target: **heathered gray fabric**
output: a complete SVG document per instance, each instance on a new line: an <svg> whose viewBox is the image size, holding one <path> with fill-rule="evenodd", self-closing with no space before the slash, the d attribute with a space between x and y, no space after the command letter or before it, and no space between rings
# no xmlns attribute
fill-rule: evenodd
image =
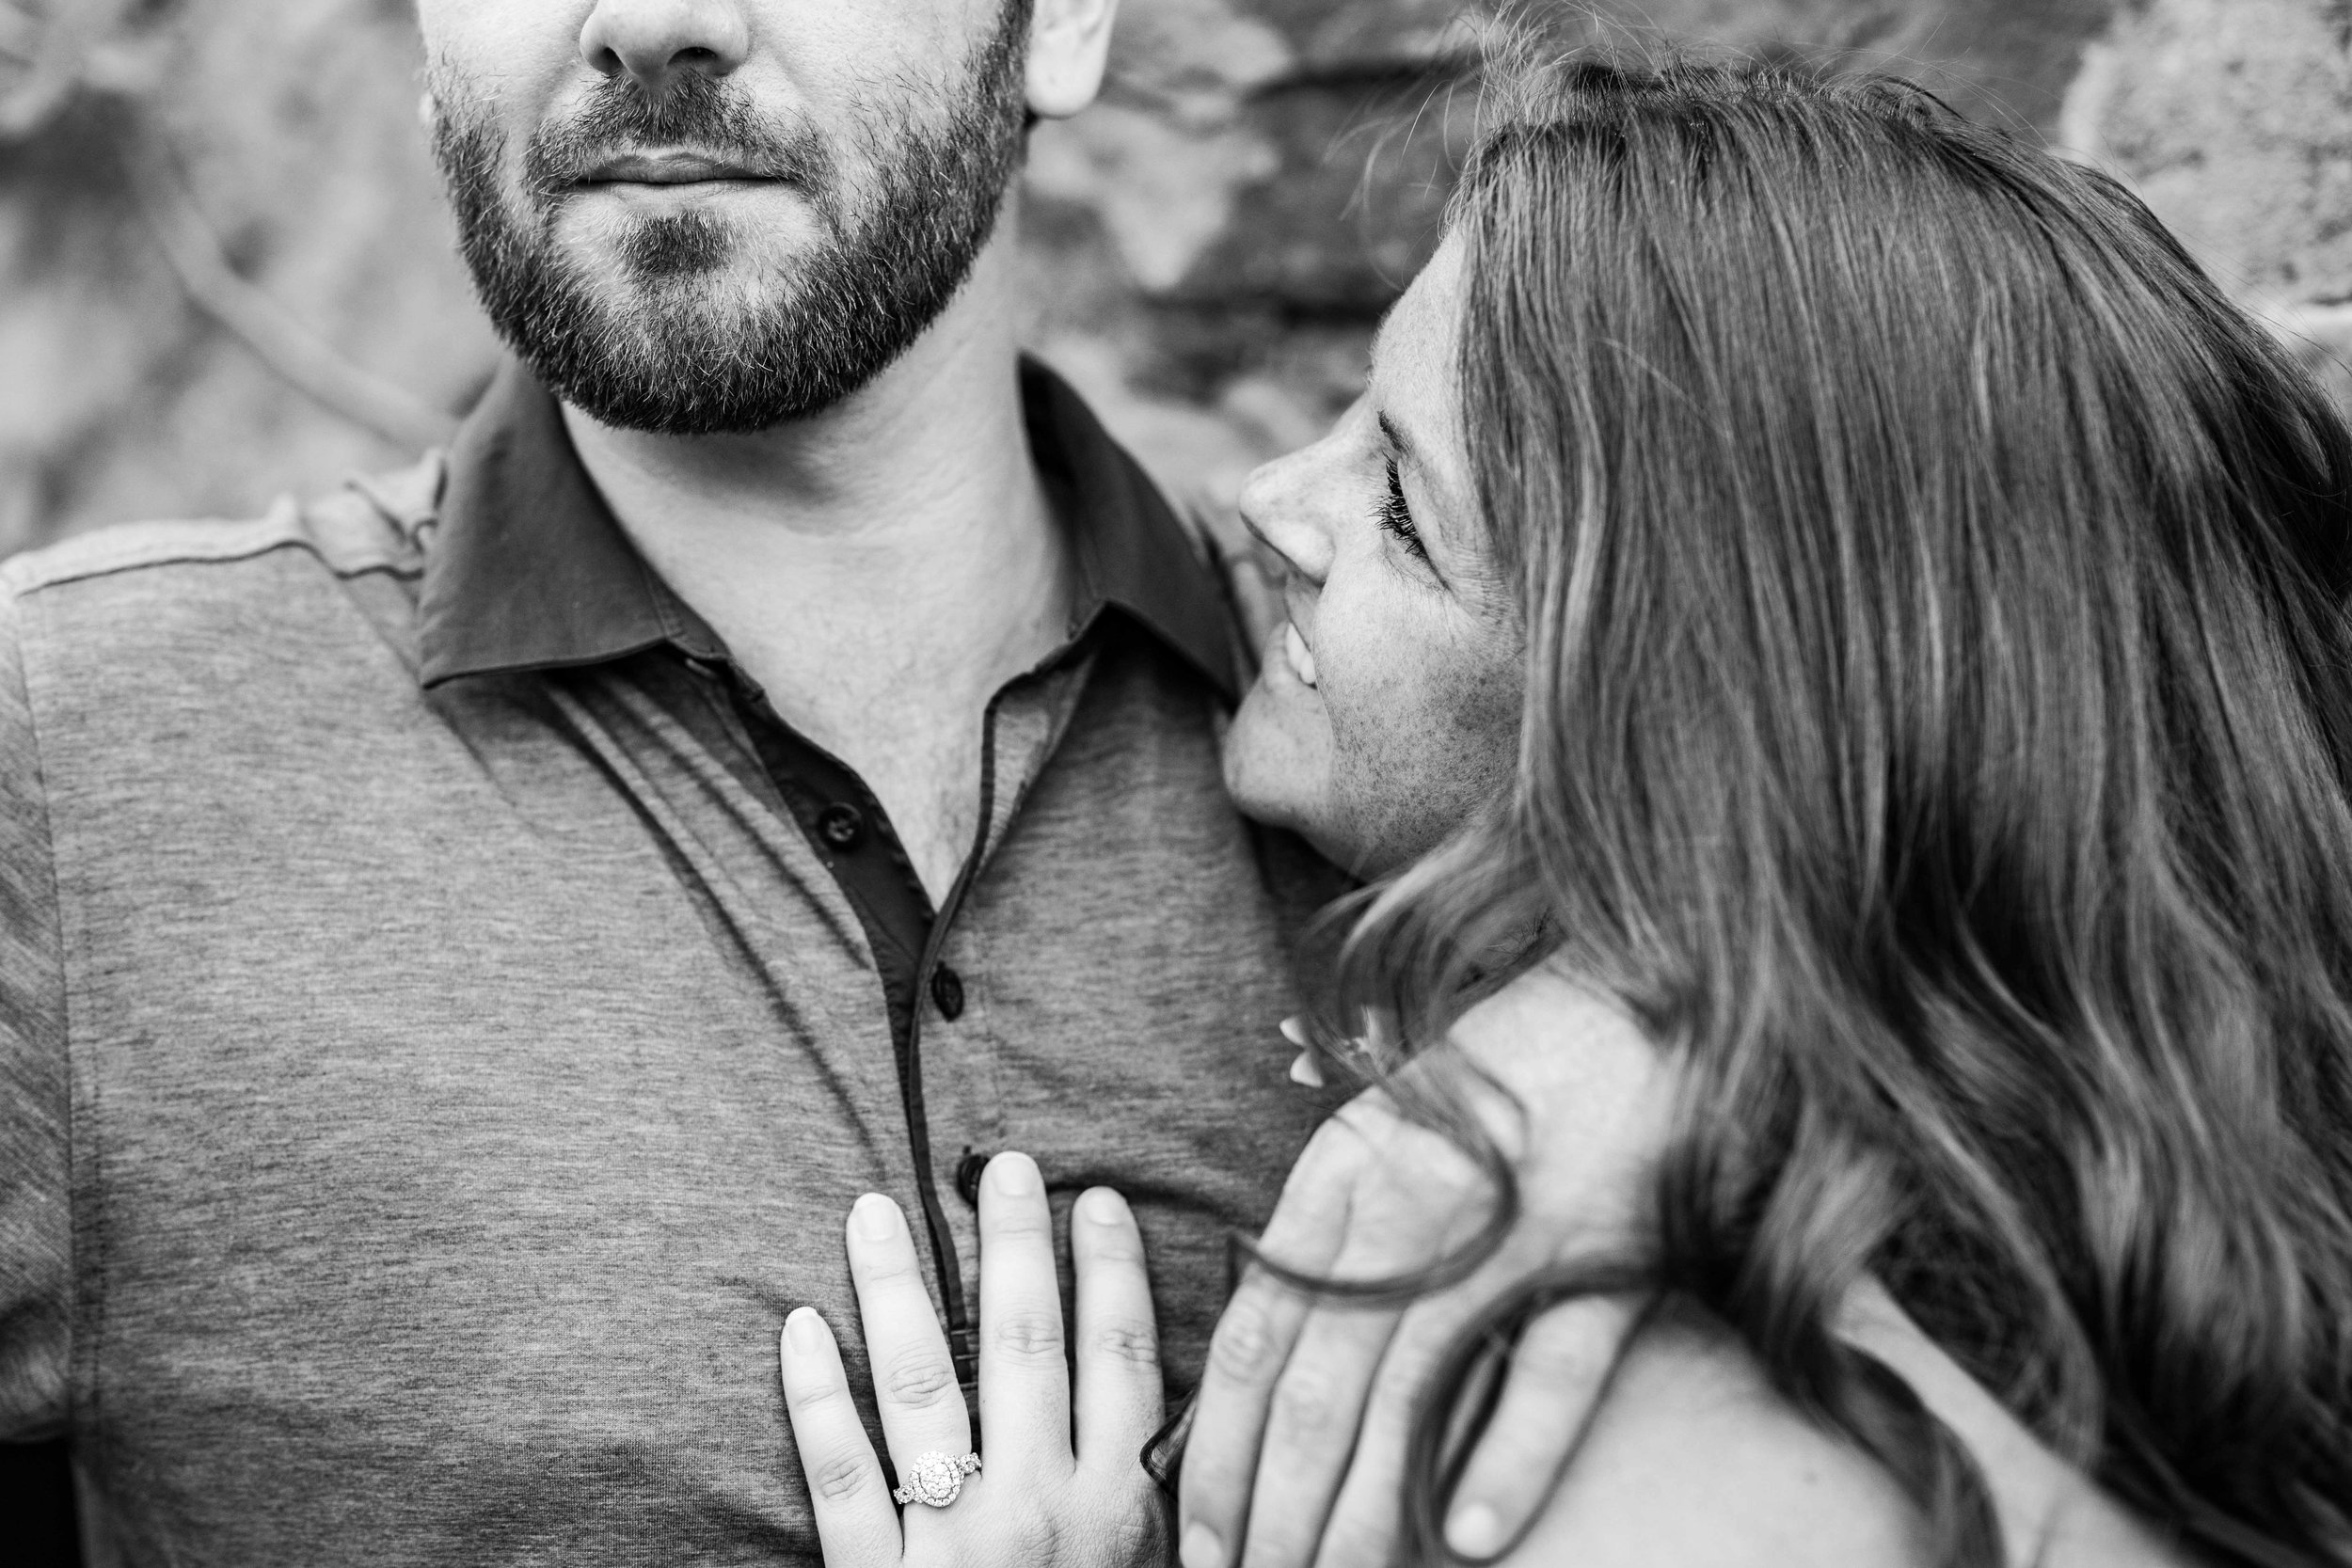
<svg viewBox="0 0 2352 1568"><path fill-rule="evenodd" d="M853 1325L839 1226L863 1190L915 1200L883 1001L858 921L803 838L659 698L642 662L419 688L413 624L420 535L438 477L431 469L245 524L142 525L0 563L0 1435L70 1433L102 1563L817 1562L773 1366L782 1318L803 1302ZM1127 1191L1148 1233L1173 1376L1195 1373L1222 1292L1224 1232L1260 1222L1324 1102L1287 1083L1285 934L1331 887L1292 846L1247 831L1218 790L1213 704L1198 675L1140 634L1105 641L1073 715L946 942L969 998L960 1020L927 1024L925 1087L935 1159L948 1170L964 1148L1030 1150L1062 1196L1097 1181ZM968 1282L977 1277L970 1211L949 1198Z"/></svg>

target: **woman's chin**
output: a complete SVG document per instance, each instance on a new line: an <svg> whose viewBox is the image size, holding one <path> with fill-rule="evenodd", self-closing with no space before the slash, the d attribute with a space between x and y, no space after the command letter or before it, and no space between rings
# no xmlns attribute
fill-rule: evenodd
<svg viewBox="0 0 2352 1568"><path fill-rule="evenodd" d="M1361 823L1338 805L1332 769L1332 744L1317 706L1309 724L1295 722L1303 715L1265 691L1254 687L1229 729L1223 747L1223 774L1229 794L1242 814L1259 823L1295 833L1327 861L1360 879L1382 870L1369 854Z"/></svg>
<svg viewBox="0 0 2352 1568"><path fill-rule="evenodd" d="M1256 821L1302 832L1311 839L1330 800L1332 744L1318 703L1301 703L1263 675L1248 693L1228 729L1222 747L1223 777L1236 807ZM1314 692L1293 682L1297 693L1311 699Z"/></svg>

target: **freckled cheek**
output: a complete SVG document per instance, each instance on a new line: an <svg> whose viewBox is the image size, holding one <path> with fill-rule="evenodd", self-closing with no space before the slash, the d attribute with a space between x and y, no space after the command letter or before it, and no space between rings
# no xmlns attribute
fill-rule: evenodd
<svg viewBox="0 0 2352 1568"><path fill-rule="evenodd" d="M1335 633L1334 622L1326 616L1317 652L1321 695L1337 750L1359 757L1394 752L1402 733L1422 730L1422 713L1432 701L1425 672L1420 666L1419 643L1400 632L1386 636Z"/></svg>
<svg viewBox="0 0 2352 1568"><path fill-rule="evenodd" d="M1446 670L1436 687L1436 707L1457 733L1493 747L1500 746L1515 753L1523 706L1524 676L1516 650L1489 650L1477 659L1464 661Z"/></svg>
<svg viewBox="0 0 2352 1568"><path fill-rule="evenodd" d="M1510 768L1516 759L1522 686L1517 659L1498 650L1469 650L1444 628L1422 627L1415 636L1399 633L1337 657L1323 671L1323 691L1341 770L1387 782L1455 780L1455 789L1477 786Z"/></svg>

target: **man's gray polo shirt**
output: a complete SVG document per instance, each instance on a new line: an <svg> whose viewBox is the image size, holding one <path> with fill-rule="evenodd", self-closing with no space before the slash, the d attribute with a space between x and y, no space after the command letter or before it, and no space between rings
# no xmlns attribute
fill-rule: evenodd
<svg viewBox="0 0 2352 1568"><path fill-rule="evenodd" d="M452 546L441 500L483 491L466 466L530 436L474 428L445 463L248 522L135 526L0 564L0 1435L69 1434L102 1563L816 1561L775 1373L776 1330L804 1302L854 1336L840 1224L860 1192L889 1192L952 1253L939 1288L977 1278L973 1217L951 1175L967 1152L1032 1152L1059 1197L1105 1182L1129 1195L1149 1239L1172 1380L1195 1374L1222 1293L1226 1233L1259 1224L1324 1103L1286 1082L1287 937L1333 885L1292 842L1248 830L1221 795L1214 736L1225 687L1215 578L1139 475L1057 383L1028 372L1030 430L1079 540L1087 607L1069 651L1000 694L987 837L926 947L918 1052L893 1024L872 908L792 802L755 694L724 678L724 651L608 536L580 546L642 583L606 602L614 576L530 578L549 553ZM422 595L478 632L508 613L532 657L483 660ZM537 503L505 488L505 515L464 518L480 547ZM478 417L516 420L529 388Z"/></svg>

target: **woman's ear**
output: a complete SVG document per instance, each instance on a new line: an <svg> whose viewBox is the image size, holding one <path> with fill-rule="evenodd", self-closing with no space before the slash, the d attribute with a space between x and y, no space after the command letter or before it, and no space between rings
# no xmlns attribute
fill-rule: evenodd
<svg viewBox="0 0 2352 1568"><path fill-rule="evenodd" d="M1092 103L1102 85L1119 0L1035 0L1025 86L1028 108L1040 119L1061 119L1073 116Z"/></svg>

